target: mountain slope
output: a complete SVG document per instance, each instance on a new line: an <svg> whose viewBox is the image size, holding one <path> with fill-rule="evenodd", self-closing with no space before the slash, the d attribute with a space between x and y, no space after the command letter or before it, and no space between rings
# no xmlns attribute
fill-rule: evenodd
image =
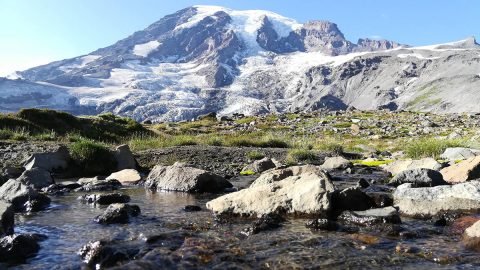
<svg viewBox="0 0 480 270"><path fill-rule="evenodd" d="M140 120L148 119L153 121L190 119L207 112L216 111L221 114L240 113L252 114L301 110L342 109L352 106L362 109L376 109L380 108L424 110L442 112L480 111L477 92L480 88L480 47L473 38L460 42L413 48L390 41L380 40L360 39L356 44L346 40L336 24L325 21L315 21L302 24L269 11L239 11L213 6L194 6L167 16L146 28L110 46L79 57L56 62L17 73L21 80L0 83L0 93L6 93L0 103L1 110L11 110L34 102L15 104L18 96L56 92L65 98L41 99L39 105L81 113L110 111Z"/></svg>

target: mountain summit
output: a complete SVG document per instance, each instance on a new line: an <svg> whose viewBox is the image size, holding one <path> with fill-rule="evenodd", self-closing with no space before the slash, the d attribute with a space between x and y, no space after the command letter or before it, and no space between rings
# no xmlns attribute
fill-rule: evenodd
<svg viewBox="0 0 480 270"><path fill-rule="evenodd" d="M408 109L452 112L461 111L480 111L478 107L480 97L474 90L479 89L480 47L473 38L463 41L438 45L412 48L392 41L383 40L361 39L355 44L347 40L336 24L326 21L313 21L302 24L274 13L260 10L240 11L214 6L193 6L164 17L148 27L110 46L79 57L64 60L16 73L16 80L0 79L0 110L11 111L23 107L49 107L80 113L96 113L108 111L142 120L158 121L191 119L201 114L214 111L223 114L239 113L252 114L303 110L342 109L352 106L362 109Z"/></svg>

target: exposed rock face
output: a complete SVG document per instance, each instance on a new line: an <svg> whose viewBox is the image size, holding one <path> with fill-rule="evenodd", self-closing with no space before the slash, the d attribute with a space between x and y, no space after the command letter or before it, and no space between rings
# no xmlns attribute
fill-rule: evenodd
<svg viewBox="0 0 480 270"><path fill-rule="evenodd" d="M480 155L480 150L467 148L457 147L455 148L447 148L444 152L440 157L441 158L447 160L455 161L458 160L463 160L467 159Z"/></svg>
<svg viewBox="0 0 480 270"><path fill-rule="evenodd" d="M474 179L480 178L480 156L478 157L472 157L466 160L454 165L445 168L440 171L446 181L450 183L459 183Z"/></svg>
<svg viewBox="0 0 480 270"><path fill-rule="evenodd" d="M148 176L146 181L145 186L151 189L186 192L196 192L203 193L207 192L214 193L221 192L228 188L232 187L231 183L226 180L222 177L200 169L189 167L181 163L177 163L172 166L163 166L159 165L155 166Z"/></svg>
<svg viewBox="0 0 480 270"><path fill-rule="evenodd" d="M129 222L130 217L137 217L140 213L140 208L136 205L132 205L120 203L113 203L115 204L110 204L102 215L98 216L94 219L97 223L104 224L127 223Z"/></svg>
<svg viewBox="0 0 480 270"><path fill-rule="evenodd" d="M116 148L114 155L117 162L117 170L122 171L120 170L131 169L136 169L136 161L128 145L121 145Z"/></svg>
<svg viewBox="0 0 480 270"><path fill-rule="evenodd" d="M14 210L12 205L8 203L0 201L0 237L13 234L14 232Z"/></svg>
<svg viewBox="0 0 480 270"><path fill-rule="evenodd" d="M68 149L64 146L61 146L54 152L39 153L31 155L25 163L25 169L30 170L34 168L40 168L51 172L56 170L65 169L67 168L70 157Z"/></svg>
<svg viewBox="0 0 480 270"><path fill-rule="evenodd" d="M398 174L390 180L389 185L396 186L407 183L411 183L413 187L432 187L440 185L448 185L448 183L444 181L442 174L440 172L430 169L421 168L417 169L403 171Z"/></svg>
<svg viewBox="0 0 480 270"><path fill-rule="evenodd" d="M0 198L4 201L12 204L16 212L17 211L37 211L42 209L49 205L50 201L48 197L44 195L39 193L32 188L23 184L17 180L11 179L0 187Z"/></svg>
<svg viewBox="0 0 480 270"><path fill-rule="evenodd" d="M256 173L261 173L269 169L275 168L276 166L272 159L266 157L262 159L254 161L253 163L244 167L242 171L244 172L248 171L252 171Z"/></svg>
<svg viewBox="0 0 480 270"><path fill-rule="evenodd" d="M400 173L403 171L416 169L423 168L434 170L438 170L442 168L442 165L432 158L423 158L425 159L415 160L398 160L384 167L385 170L395 175Z"/></svg>
<svg viewBox="0 0 480 270"><path fill-rule="evenodd" d="M259 216L272 213L300 215L325 215L331 210L331 194L335 189L328 175L321 173L304 173L297 176L291 176L281 180L265 184L259 184L243 190L222 196L207 203L207 208L216 214L227 215Z"/></svg>
<svg viewBox="0 0 480 270"><path fill-rule="evenodd" d="M37 167L35 167L27 170L16 180L26 185L31 186L36 189L41 189L45 187L47 187L55 183L54 182L54 181L50 173L50 172L43 168Z"/></svg>
<svg viewBox="0 0 480 270"><path fill-rule="evenodd" d="M118 172L113 173L105 179L108 180L117 180L124 185L130 185L135 184L142 180L142 177L138 171L133 169L125 169Z"/></svg>
<svg viewBox="0 0 480 270"><path fill-rule="evenodd" d="M477 210L480 206L480 181L471 181L450 186L442 186L418 188L413 188L411 184L403 184L398 187L393 194L394 198L394 205L397 206L402 214L413 216L432 216L443 212L460 211L466 211Z"/></svg>

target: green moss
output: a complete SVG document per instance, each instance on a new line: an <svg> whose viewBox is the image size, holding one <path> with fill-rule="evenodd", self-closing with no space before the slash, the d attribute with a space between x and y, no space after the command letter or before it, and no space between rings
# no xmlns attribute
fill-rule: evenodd
<svg viewBox="0 0 480 270"><path fill-rule="evenodd" d="M239 119L235 121L238 124L248 124L256 120L256 118L254 117L244 117L246 118Z"/></svg>
<svg viewBox="0 0 480 270"><path fill-rule="evenodd" d="M384 160L370 161L360 160L356 160L352 162L355 164L353 165L362 165L372 167L377 167L383 165L387 165L393 162L393 160Z"/></svg>
<svg viewBox="0 0 480 270"><path fill-rule="evenodd" d="M257 174L252 170L248 170L240 172L240 175L245 176L247 176Z"/></svg>

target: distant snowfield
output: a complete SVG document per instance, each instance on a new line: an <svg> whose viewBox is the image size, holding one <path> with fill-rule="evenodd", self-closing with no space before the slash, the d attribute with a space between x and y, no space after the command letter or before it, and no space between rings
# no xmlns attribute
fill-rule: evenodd
<svg viewBox="0 0 480 270"><path fill-rule="evenodd" d="M133 54L144 57L146 57L151 53L157 49L161 44L161 43L155 40L146 43L135 45L133 49Z"/></svg>

